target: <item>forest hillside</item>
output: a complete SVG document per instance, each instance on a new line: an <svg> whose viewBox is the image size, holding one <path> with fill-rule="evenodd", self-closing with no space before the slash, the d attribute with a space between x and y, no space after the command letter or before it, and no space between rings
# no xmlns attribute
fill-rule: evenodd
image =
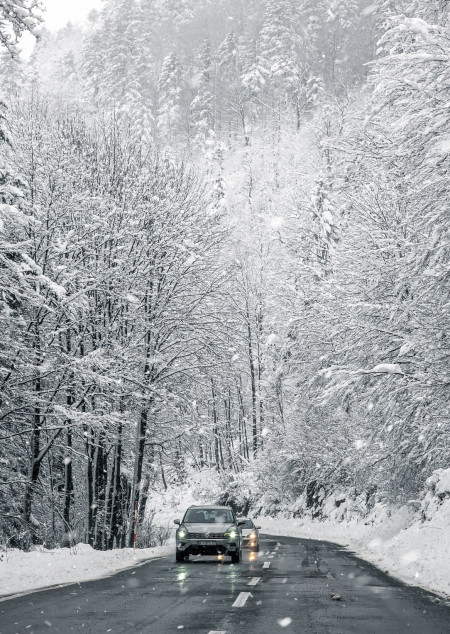
<svg viewBox="0 0 450 634"><path fill-rule="evenodd" d="M449 465L450 255L450 49L448 0L105 0L84 25L68 24L57 33L47 30L35 2L11 2L10 31L1 22L0 215L0 541L26 550L31 544L68 545L81 540L100 550L132 544L133 511L137 507L143 536L155 495L184 484L206 469L224 501L244 512L301 514L306 508L321 516L324 498L342 492L362 501L362 515L382 499L397 507L409 501L419 509L428 478ZM30 58L26 61L15 38L27 29L40 36Z"/></svg>

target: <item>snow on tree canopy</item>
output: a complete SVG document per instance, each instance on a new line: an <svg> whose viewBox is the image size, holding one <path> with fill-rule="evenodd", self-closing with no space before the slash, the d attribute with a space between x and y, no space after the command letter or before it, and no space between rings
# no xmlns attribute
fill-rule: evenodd
<svg viewBox="0 0 450 634"><path fill-rule="evenodd" d="M376 373L395 374L399 374L403 375L404 374L401 368L398 364L387 363L383 363L375 366L371 369L365 371L368 373Z"/></svg>
<svg viewBox="0 0 450 634"><path fill-rule="evenodd" d="M135 507L138 503L138 548L165 538L163 526L149 520L158 503L168 509L180 491L229 502L239 509L278 517L331 511L341 518L348 512L364 518L386 498L397 508L442 507L441 493L427 489L426 480L450 464L448 429L449 396L450 128L450 56L448 3L430 0L106 0L86 23L44 33L29 61L16 56L21 33L39 26L38 4L31 0L0 2L1 77L0 136L0 518L0 541L26 551L39 544L73 546L75 536L99 551L132 544Z"/></svg>

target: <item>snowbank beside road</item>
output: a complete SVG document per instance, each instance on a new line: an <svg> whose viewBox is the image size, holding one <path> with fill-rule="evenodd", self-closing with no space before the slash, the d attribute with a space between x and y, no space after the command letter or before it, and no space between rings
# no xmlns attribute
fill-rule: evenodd
<svg viewBox="0 0 450 634"><path fill-rule="evenodd" d="M338 501L333 513L330 509L332 498L323 505L327 512L327 518L319 520L306 516L294 519L259 517L258 522L265 533L276 535L282 535L326 540L347 546L364 559L373 563L383 570L407 583L422 586L450 596L450 469L436 471L427 481L427 493L417 511L410 504L397 509L382 503L377 503L369 514L363 517L357 515L351 507L355 500L347 502Z"/></svg>
<svg viewBox="0 0 450 634"><path fill-rule="evenodd" d="M188 486L177 485L166 492L155 492L148 504L148 519L152 519L152 525L170 533L167 543L163 546L133 550L129 549L116 549L109 551L98 551L85 544L79 544L75 547L49 550L39 547L29 553L14 549L3 550L0 544L0 597L61 584L74 583L101 578L156 557L167 556L174 558L175 540L175 528L173 518L182 517L187 507L197 501L197 497L203 490L215 471L205 471L201 473L194 473Z"/></svg>
<svg viewBox="0 0 450 634"><path fill-rule="evenodd" d="M338 543L348 547L364 559L373 563L383 570L407 583L422 586L450 596L450 469L439 469L427 480L425 490L421 497L400 508L388 504L380 495L373 504L367 505L367 493L348 490L337 490L328 494L319 491L310 509L305 495L292 504L276 509L274 505L266 504L260 491L256 496L259 514L255 510L247 512L262 526L263 533L317 539ZM231 482L229 475L222 474L222 480L215 470L204 470L200 473L193 472L186 483L154 495L148 505L154 515L153 523L172 526L173 518L182 516L186 508L193 503L215 503L222 498L225 490L231 491L234 502L241 506L250 499L257 486L251 474L234 474ZM311 515L319 512L323 519L313 519ZM299 514L298 518L292 518L292 514ZM270 516L264 517L264 511Z"/></svg>
<svg viewBox="0 0 450 634"><path fill-rule="evenodd" d="M153 548L141 549L116 549L108 551L99 551L86 544L79 544L74 547L49 550L40 547L30 552L24 552L17 549L0 550L0 596L4 596L62 584L86 581L101 578L151 559L172 553L173 548L170 544Z"/></svg>
<svg viewBox="0 0 450 634"><path fill-rule="evenodd" d="M450 502L447 502L431 524L416 523L400 528L405 514L402 510L383 521L368 525L362 522L348 522L336 523L329 521L318 521L307 518L297 519L265 518L261 517L256 520L262 527L262 531L268 534L308 538L329 541L347 546L360 557L375 564L379 568L408 583L425 587L450 596ZM393 532L395 525L399 531L388 537L386 535Z"/></svg>

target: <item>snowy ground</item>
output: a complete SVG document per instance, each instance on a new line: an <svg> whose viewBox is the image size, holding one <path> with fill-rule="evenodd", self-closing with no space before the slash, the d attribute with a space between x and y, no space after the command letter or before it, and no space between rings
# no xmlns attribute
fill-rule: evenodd
<svg viewBox="0 0 450 634"><path fill-rule="evenodd" d="M46 587L101 578L159 556L166 555L173 550L173 545L168 545L145 549L137 549L134 553L132 549L117 549L105 552L94 550L91 546L84 544L79 544L75 547L49 550L42 548L27 553L16 549L0 550L0 596L10 595Z"/></svg>
<svg viewBox="0 0 450 634"><path fill-rule="evenodd" d="M394 522L384 528L380 525L367 526L359 522L337 524L329 521L321 522L309 520L258 518L257 523L261 525L263 531L269 534L319 539L341 544L347 547L362 558L373 563L382 570L408 583L428 588L449 596L450 592L450 503L445 516L436 517L436 525L413 525L394 532L393 528Z"/></svg>
<svg viewBox="0 0 450 634"><path fill-rule="evenodd" d="M175 530L173 519L183 515L185 508L195 502L191 488L186 487L175 487L167 492L154 493L151 510L156 513L153 523L162 528L166 527L170 528L170 536L166 545L153 548L137 549L115 549L111 551L97 551L88 545L80 543L76 547L48 550L41 547L28 553L15 549L3 549L0 545L0 597L57 585L90 580L101 578L156 557L169 555L174 556L175 544L174 540ZM203 478L207 478L207 474L200 474L196 480L199 484Z"/></svg>
<svg viewBox="0 0 450 634"><path fill-rule="evenodd" d="M394 511L382 505L377 506L368 517L343 521L338 521L331 519L320 521L304 517L300 519L268 518L258 518L257 523L261 525L263 532L270 534L319 539L341 544L347 547L362 558L373 563L379 568L409 584L418 585L450 597L450 499L446 500L431 511L425 522L419 513L414 513L406 506Z"/></svg>

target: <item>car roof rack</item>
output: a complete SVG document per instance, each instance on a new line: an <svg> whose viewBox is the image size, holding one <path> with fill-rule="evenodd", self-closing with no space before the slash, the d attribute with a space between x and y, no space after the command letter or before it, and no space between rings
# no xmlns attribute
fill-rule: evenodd
<svg viewBox="0 0 450 634"><path fill-rule="evenodd" d="M231 506L221 505L209 504L211 505L206 504L204 505L191 505L187 508L189 509L194 508L206 508L223 509L232 510Z"/></svg>

